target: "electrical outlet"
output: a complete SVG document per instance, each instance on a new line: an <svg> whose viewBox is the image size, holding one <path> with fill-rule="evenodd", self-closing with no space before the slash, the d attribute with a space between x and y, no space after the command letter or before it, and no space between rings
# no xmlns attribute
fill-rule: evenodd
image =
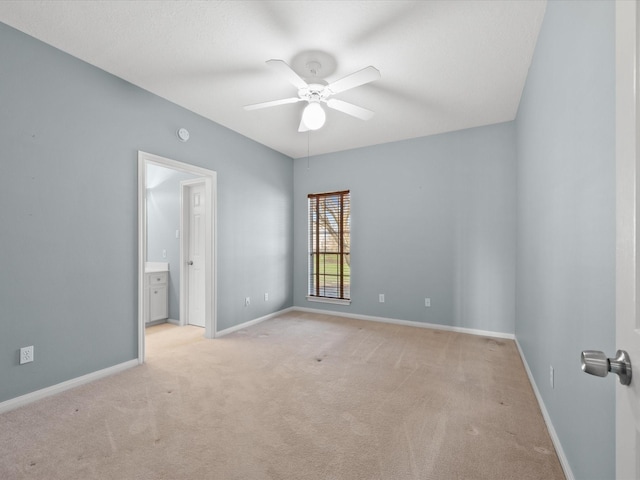
<svg viewBox="0 0 640 480"><path fill-rule="evenodd" d="M245 306L249 306L251 302L250 297L245 297Z"/></svg>
<svg viewBox="0 0 640 480"><path fill-rule="evenodd" d="M20 364L23 364L27 363L35 361L34 360L34 347L32 346L26 346L28 347L24 347L20 348Z"/></svg>
<svg viewBox="0 0 640 480"><path fill-rule="evenodd" d="M425 298L425 307L430 307L431 305L431 299L429 298Z"/></svg>
<svg viewBox="0 0 640 480"><path fill-rule="evenodd" d="M270 294L266 293L264 295L264 300L267 301L269 300L269 295Z"/></svg>
<svg viewBox="0 0 640 480"><path fill-rule="evenodd" d="M554 370L553 366L550 365L550 378L549 376L550 384L551 388L553 389L555 388L554 383Z"/></svg>
<svg viewBox="0 0 640 480"><path fill-rule="evenodd" d="M380 303L384 303L385 301L385 295L383 294L379 294L379 301Z"/></svg>

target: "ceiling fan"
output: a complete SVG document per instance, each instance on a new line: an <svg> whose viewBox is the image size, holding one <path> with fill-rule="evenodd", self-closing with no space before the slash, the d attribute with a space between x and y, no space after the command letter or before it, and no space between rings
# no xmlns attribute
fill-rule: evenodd
<svg viewBox="0 0 640 480"><path fill-rule="evenodd" d="M326 114L320 103L324 103L330 108L363 120L368 120L373 116L374 112L351 103L330 97L335 94L357 87L376 80L380 78L380 72L372 65L330 83L316 77L321 65L317 62L311 62L307 64L307 68L314 78L315 83L306 83L284 60L272 59L265 62L279 73L294 86L298 89L298 97L294 97L243 106L245 110L252 110L304 101L308 103L303 112L298 131L302 132L319 129L325 124Z"/></svg>

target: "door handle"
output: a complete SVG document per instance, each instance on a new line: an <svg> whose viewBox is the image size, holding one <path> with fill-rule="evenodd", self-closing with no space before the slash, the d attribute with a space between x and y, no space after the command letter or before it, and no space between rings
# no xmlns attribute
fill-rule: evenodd
<svg viewBox="0 0 640 480"><path fill-rule="evenodd" d="M192 264L193 266L193 261L188 261L187 264L191 266Z"/></svg>
<svg viewBox="0 0 640 480"><path fill-rule="evenodd" d="M632 377L632 370L630 358L627 352L623 350L617 350L615 358L608 358L602 351L586 350L581 353L581 368L583 372L593 375L602 377L606 377L609 372L617 374L622 385L630 385Z"/></svg>

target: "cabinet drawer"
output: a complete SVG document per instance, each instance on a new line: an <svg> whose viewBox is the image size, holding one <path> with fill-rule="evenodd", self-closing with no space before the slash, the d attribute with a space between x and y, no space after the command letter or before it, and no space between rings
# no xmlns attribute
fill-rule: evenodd
<svg viewBox="0 0 640 480"><path fill-rule="evenodd" d="M159 285L166 284L167 282L167 273L163 272L164 273L157 273L149 274L149 285Z"/></svg>

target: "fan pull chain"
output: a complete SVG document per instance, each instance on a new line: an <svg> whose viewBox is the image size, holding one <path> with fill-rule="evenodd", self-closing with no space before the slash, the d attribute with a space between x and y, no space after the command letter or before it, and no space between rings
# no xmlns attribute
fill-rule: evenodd
<svg viewBox="0 0 640 480"><path fill-rule="evenodd" d="M307 157L308 163L307 168L309 171L310 167L309 152L310 132L310 131L307 131Z"/></svg>

